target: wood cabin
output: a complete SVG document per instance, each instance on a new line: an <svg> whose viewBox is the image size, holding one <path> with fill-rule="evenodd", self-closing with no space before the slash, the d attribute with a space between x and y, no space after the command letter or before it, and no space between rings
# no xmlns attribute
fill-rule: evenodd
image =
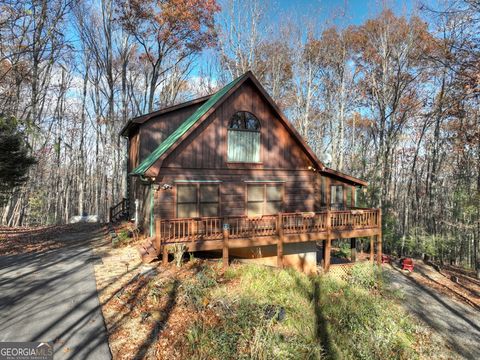
<svg viewBox="0 0 480 360"><path fill-rule="evenodd" d="M169 245L184 244L188 251L215 251L223 253L224 264L228 264L229 256L281 266L293 266L307 272L317 271L317 249L321 248L324 269L330 268L331 239L351 238L353 259L356 247L355 238L370 237L370 261L374 256L374 236L377 240L377 261L381 260L381 213L379 209L361 209L356 207L356 190L367 185L365 181L328 168L319 160L251 72L247 72L212 95L203 97L131 119L122 130L121 135L128 139L128 193L126 199L111 209L111 220L125 212L150 236L140 251L145 261L160 256L167 262Z"/></svg>

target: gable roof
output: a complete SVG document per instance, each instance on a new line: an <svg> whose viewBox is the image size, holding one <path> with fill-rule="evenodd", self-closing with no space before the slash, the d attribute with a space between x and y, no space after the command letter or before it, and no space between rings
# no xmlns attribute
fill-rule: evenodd
<svg viewBox="0 0 480 360"><path fill-rule="evenodd" d="M241 76L228 84L213 95L202 105L188 118L171 134L147 157L142 162L138 167L133 170L131 174L138 175L142 175L180 138L201 118L231 89L245 76Z"/></svg>
<svg viewBox="0 0 480 360"><path fill-rule="evenodd" d="M292 136L304 150L318 169L320 173L324 173L330 176L337 177L358 185L367 186L366 182L362 180L342 173L325 167L315 154L300 135L252 73L248 72L234 80L212 95L188 118L171 134L146 158L129 175L143 175L159 160L166 157L184 138L213 111L232 93L244 82L248 79L252 81L269 104L278 115L280 119Z"/></svg>
<svg viewBox="0 0 480 360"><path fill-rule="evenodd" d="M207 101L212 95L208 95L191 100L174 105L163 108L155 111L132 118L124 125L120 132L120 136L128 137L131 130L137 127L146 122L152 118L172 112L189 106L196 105L200 106L200 103Z"/></svg>

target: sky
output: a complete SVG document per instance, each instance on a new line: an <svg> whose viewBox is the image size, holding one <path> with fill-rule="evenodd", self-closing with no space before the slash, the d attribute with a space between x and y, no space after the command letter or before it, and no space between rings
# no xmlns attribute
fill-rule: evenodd
<svg viewBox="0 0 480 360"><path fill-rule="evenodd" d="M342 22L348 25L359 25L367 19L378 14L384 6L391 8L398 14L410 14L412 10L418 7L420 0L381 1L382 0L273 0L273 2L279 10L291 14L295 13L301 16L310 16L315 9L320 9L319 21L323 21L328 24L339 18L343 18Z"/></svg>

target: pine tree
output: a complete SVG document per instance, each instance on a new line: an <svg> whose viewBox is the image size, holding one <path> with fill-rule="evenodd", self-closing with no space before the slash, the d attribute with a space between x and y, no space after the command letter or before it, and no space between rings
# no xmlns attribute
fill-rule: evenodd
<svg viewBox="0 0 480 360"><path fill-rule="evenodd" d="M35 159L29 154L28 145L20 128L19 122L15 118L0 115L0 204L4 203L13 190L24 183L27 179L27 174L29 167L35 163Z"/></svg>

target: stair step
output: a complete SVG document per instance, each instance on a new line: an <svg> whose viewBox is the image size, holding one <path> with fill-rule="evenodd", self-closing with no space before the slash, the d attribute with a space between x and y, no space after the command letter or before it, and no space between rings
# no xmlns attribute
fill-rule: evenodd
<svg viewBox="0 0 480 360"><path fill-rule="evenodd" d="M145 241L142 245L138 246L137 249L141 255L142 261L148 263L152 261L157 258L159 253L155 247L151 242L152 241Z"/></svg>

